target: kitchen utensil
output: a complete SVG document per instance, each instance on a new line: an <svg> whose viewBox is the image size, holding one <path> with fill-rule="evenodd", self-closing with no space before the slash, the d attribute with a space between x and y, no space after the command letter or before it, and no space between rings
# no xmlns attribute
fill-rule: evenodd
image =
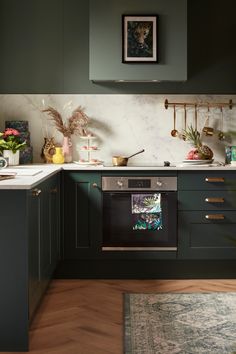
<svg viewBox="0 0 236 354"><path fill-rule="evenodd" d="M127 166L128 161L131 157L136 156L136 155L144 152L145 150L143 149L127 157L119 156L113 156L112 158L112 162L113 166Z"/></svg>
<svg viewBox="0 0 236 354"><path fill-rule="evenodd" d="M210 128L209 125L210 111L209 107L208 105L207 117L205 123L205 124L202 130L205 134L207 136L212 136L214 132L214 130L211 126Z"/></svg>
<svg viewBox="0 0 236 354"><path fill-rule="evenodd" d="M178 131L176 129L176 107L174 104L174 127L171 132L171 136L173 137L177 137L178 133Z"/></svg>
<svg viewBox="0 0 236 354"><path fill-rule="evenodd" d="M221 105L221 126L220 130L218 134L218 139L222 141L223 140L225 139L225 136L223 132L223 121L224 117L223 108Z"/></svg>
<svg viewBox="0 0 236 354"><path fill-rule="evenodd" d="M186 103L184 106L184 128L186 131L187 125L187 114Z"/></svg>
<svg viewBox="0 0 236 354"><path fill-rule="evenodd" d="M195 103L195 112L194 110L195 116L195 130L197 130L197 118L198 120L197 113L197 106Z"/></svg>
<svg viewBox="0 0 236 354"><path fill-rule="evenodd" d="M184 128L185 132L187 128L187 115L186 104L184 104ZM186 136L184 134L183 136L183 140L185 141L186 140Z"/></svg>

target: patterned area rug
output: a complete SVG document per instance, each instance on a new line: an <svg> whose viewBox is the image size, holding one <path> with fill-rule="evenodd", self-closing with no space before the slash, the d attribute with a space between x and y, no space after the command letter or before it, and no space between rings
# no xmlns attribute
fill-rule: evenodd
<svg viewBox="0 0 236 354"><path fill-rule="evenodd" d="M187 294L165 293L157 294L125 294L124 300L125 314L125 354L199 354L226 354L224 353L236 354L236 293L191 293Z"/></svg>

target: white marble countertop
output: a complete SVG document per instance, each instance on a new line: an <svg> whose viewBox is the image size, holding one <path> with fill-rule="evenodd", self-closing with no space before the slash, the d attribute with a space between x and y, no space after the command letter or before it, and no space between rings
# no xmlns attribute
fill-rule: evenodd
<svg viewBox="0 0 236 354"><path fill-rule="evenodd" d="M30 189L35 187L39 183L45 180L50 176L58 172L62 169L62 165L46 164L34 164L30 165L25 165L13 166L9 167L0 170L0 174L4 174L10 172L17 172L16 176L12 179L0 180L0 189ZM32 171L29 174L33 171L38 172L34 175L27 175L26 170ZM22 170L25 173L22 176Z"/></svg>
<svg viewBox="0 0 236 354"><path fill-rule="evenodd" d="M98 165L96 166L81 166L72 162L67 164L58 165L54 164L42 164L22 165L9 168L1 169L0 174L6 173L11 171L17 172L15 178L0 181L0 189L30 189L35 187L39 183L44 181L44 180L62 170L81 171L149 171L181 171L185 170L202 171L236 171L236 166L226 165L227 166L213 164L209 165L195 165L197 166L189 165L185 166L178 164L175 166L166 167L162 166L155 167L153 166L136 166L118 167ZM30 170L29 174L35 174L33 175L27 175L27 170Z"/></svg>

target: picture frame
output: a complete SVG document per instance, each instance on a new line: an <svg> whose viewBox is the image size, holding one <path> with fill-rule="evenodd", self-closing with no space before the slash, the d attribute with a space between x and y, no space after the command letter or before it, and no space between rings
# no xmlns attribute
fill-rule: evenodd
<svg viewBox="0 0 236 354"><path fill-rule="evenodd" d="M122 63L158 63L157 38L157 33L158 15L122 15Z"/></svg>

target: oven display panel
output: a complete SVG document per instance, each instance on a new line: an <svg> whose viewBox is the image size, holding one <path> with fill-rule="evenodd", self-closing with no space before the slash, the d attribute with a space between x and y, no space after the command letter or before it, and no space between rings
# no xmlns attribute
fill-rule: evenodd
<svg viewBox="0 0 236 354"><path fill-rule="evenodd" d="M151 180L149 179L129 179L128 182L128 188L138 188L136 189L141 188L139 189L146 188L151 188Z"/></svg>

